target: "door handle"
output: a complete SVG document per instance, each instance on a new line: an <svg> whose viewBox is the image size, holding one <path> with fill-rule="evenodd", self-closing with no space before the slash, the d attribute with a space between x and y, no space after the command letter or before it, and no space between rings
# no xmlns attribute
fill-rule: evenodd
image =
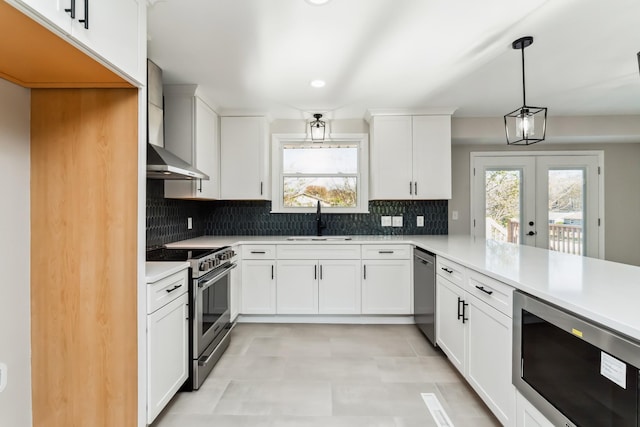
<svg viewBox="0 0 640 427"><path fill-rule="evenodd" d="M84 0L84 19L81 19L77 22L83 23L85 29L89 29L89 0Z"/></svg>
<svg viewBox="0 0 640 427"><path fill-rule="evenodd" d="M69 13L71 18L74 19L75 19L75 0L71 0L70 3L70 8L64 8L65 12Z"/></svg>

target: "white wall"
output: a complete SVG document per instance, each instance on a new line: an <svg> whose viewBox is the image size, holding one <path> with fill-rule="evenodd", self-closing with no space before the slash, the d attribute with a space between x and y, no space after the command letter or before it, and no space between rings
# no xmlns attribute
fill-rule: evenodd
<svg viewBox="0 0 640 427"><path fill-rule="evenodd" d="M28 427L32 425L31 412L30 326L30 91L0 79L0 193L3 207L0 211L1 236L0 241L0 270L2 277L0 284L0 361L8 366L7 387L0 395L0 426Z"/></svg>

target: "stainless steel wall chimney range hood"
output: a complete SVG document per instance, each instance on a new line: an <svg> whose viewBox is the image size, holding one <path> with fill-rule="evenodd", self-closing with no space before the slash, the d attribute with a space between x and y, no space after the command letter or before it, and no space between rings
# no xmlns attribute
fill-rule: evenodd
<svg viewBox="0 0 640 427"><path fill-rule="evenodd" d="M147 137L147 178L170 180L185 180L198 179L209 180L209 176L195 168L187 162L163 148L164 142L163 109L163 94L162 71L156 64L149 60L147 61L148 80L147 88L148 92Z"/></svg>

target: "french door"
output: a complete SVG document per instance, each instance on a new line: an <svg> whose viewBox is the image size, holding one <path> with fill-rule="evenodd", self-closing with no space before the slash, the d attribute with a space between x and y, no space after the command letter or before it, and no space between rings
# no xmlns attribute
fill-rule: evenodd
<svg viewBox="0 0 640 427"><path fill-rule="evenodd" d="M471 234L490 239L534 246L561 252L603 258L603 213L601 168L602 152L538 152L525 155L517 155L501 153L471 153Z"/></svg>

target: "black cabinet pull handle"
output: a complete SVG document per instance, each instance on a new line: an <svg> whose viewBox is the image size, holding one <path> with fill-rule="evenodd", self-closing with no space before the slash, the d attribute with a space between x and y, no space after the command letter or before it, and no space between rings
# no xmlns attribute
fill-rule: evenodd
<svg viewBox="0 0 640 427"><path fill-rule="evenodd" d="M465 322L469 320L467 316L466 318L466 308L469 304L463 301L462 320L463 325Z"/></svg>
<svg viewBox="0 0 640 427"><path fill-rule="evenodd" d="M271 265L271 278L273 281L274 277L274 265Z"/></svg>
<svg viewBox="0 0 640 427"><path fill-rule="evenodd" d="M530 231L527 233L528 236L532 236L538 234L534 231Z"/></svg>
<svg viewBox="0 0 640 427"><path fill-rule="evenodd" d="M180 286L182 285L175 285L174 287L170 289L166 289L166 292L169 293L170 293L182 287Z"/></svg>
<svg viewBox="0 0 640 427"><path fill-rule="evenodd" d="M366 281L366 265L362 266L364 267L364 278Z"/></svg>
<svg viewBox="0 0 640 427"><path fill-rule="evenodd" d="M261 180L260 185L260 195L263 195L263 183Z"/></svg>
<svg viewBox="0 0 640 427"><path fill-rule="evenodd" d="M481 291L489 295L490 295L494 292L492 290L488 290L482 286L476 285L475 287Z"/></svg>
<svg viewBox="0 0 640 427"><path fill-rule="evenodd" d="M251 251L251 254L266 254L266 252L264 251Z"/></svg>
<svg viewBox="0 0 640 427"><path fill-rule="evenodd" d="M463 317L463 313L460 308L461 307L461 303L463 303L463 300L459 297L458 296L457 317L458 320L462 318Z"/></svg>
<svg viewBox="0 0 640 427"><path fill-rule="evenodd" d="M321 264L320 267L320 280L323 280L323 268Z"/></svg>
<svg viewBox="0 0 640 427"><path fill-rule="evenodd" d="M410 181L409 187L410 191L410 195L414 194L413 193L412 188L412 182Z"/></svg>
<svg viewBox="0 0 640 427"><path fill-rule="evenodd" d="M395 252L391 250L381 250L380 249L379 254L392 254Z"/></svg>
<svg viewBox="0 0 640 427"><path fill-rule="evenodd" d="M75 0L71 0L70 3L70 8L64 8L65 12L69 13L71 18L74 19L75 19Z"/></svg>
<svg viewBox="0 0 640 427"><path fill-rule="evenodd" d="M317 266L314 266L314 280L318 279L317 278Z"/></svg>
<svg viewBox="0 0 640 427"><path fill-rule="evenodd" d="M84 24L84 28L87 29L89 29L89 0L84 0L84 8L85 6L84 13L84 19L79 20L79 22Z"/></svg>
<svg viewBox="0 0 640 427"><path fill-rule="evenodd" d="M453 273L453 270L443 267L441 267L441 269L450 274Z"/></svg>
<svg viewBox="0 0 640 427"><path fill-rule="evenodd" d="M202 179L199 179L199 186L198 190L201 194L202 190Z"/></svg>
<svg viewBox="0 0 640 427"><path fill-rule="evenodd" d="M417 186L417 182L414 182L414 195L416 195L417 197L418 193Z"/></svg>

